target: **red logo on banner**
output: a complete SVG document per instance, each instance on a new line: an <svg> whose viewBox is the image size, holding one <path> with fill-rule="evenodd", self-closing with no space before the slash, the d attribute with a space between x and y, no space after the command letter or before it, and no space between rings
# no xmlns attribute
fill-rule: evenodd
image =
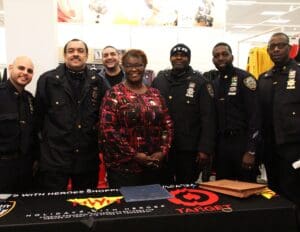
<svg viewBox="0 0 300 232"><path fill-rule="evenodd" d="M185 188L181 189L177 189L168 191L175 197L168 199L168 200L173 203L178 205L182 205L187 207L204 206L216 203L219 199L218 195L214 193L207 191L199 189L194 189Z"/></svg>

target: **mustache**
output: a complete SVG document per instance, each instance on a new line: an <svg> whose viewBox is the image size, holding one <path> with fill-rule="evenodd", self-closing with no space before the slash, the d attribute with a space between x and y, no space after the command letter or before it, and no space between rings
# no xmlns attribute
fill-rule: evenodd
<svg viewBox="0 0 300 232"><path fill-rule="evenodd" d="M81 61L80 57L78 56L74 56L70 59L72 60L76 60L74 59Z"/></svg>

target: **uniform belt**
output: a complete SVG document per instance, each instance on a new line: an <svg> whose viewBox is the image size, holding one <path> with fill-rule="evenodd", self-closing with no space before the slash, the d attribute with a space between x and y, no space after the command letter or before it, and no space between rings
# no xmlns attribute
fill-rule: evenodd
<svg viewBox="0 0 300 232"><path fill-rule="evenodd" d="M226 130L219 133L219 134L224 137L233 137L241 135L245 135L243 134L247 133L243 130Z"/></svg>
<svg viewBox="0 0 300 232"><path fill-rule="evenodd" d="M14 160L19 158L20 156L21 155L17 152L9 153L1 153L0 151L0 160Z"/></svg>

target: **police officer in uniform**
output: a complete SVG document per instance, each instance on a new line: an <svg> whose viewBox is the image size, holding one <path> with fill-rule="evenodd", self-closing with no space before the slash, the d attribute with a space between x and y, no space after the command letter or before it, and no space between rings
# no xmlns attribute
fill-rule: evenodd
<svg viewBox="0 0 300 232"><path fill-rule="evenodd" d="M259 77L259 83L260 103L262 114L262 130L264 150L263 156L266 168L269 187L275 191L285 196L300 207L300 124L300 69L296 62L289 58L290 48L288 35L282 33L274 33L269 40L267 50L274 65L271 69Z"/></svg>
<svg viewBox="0 0 300 232"><path fill-rule="evenodd" d="M33 98L32 94L25 90L25 86L31 82L34 70L34 66L30 58L22 56L15 59L13 64L9 65L9 71L10 77L7 81L0 84L0 193L18 193L32 190L31 189L32 179L32 168L33 160L36 155L34 145L37 141L34 141L33 116L34 111L33 104Z"/></svg>
<svg viewBox="0 0 300 232"><path fill-rule="evenodd" d="M102 79L97 75L96 71L87 69L86 63L88 56L88 48L85 42L77 39L74 39L66 43L64 50L64 55L65 63L60 65L55 69L42 74L38 81L36 96L36 108L38 119L39 136L41 149L40 164L40 176L39 178L40 186L43 190L50 191L67 190L68 180L71 179L73 189L79 189L96 188L98 179L99 156L97 127L100 104L107 88L104 84Z"/></svg>
<svg viewBox="0 0 300 232"><path fill-rule="evenodd" d="M197 179L199 175L199 166L205 165L209 160L214 150L215 128L215 114L212 94L212 86L208 87L201 74L190 67L191 50L184 44L177 44L171 50L170 55L170 59L172 66L171 70L160 71L154 80L152 85L159 90L166 101L169 112L174 123L174 138L170 152L168 156L168 160L164 182L170 184L175 182L179 184L186 183L194 183Z"/></svg>
<svg viewBox="0 0 300 232"><path fill-rule="evenodd" d="M233 57L231 47L227 44L222 42L215 45L212 52L213 58L212 60L217 70L213 70L204 74L205 78L210 80L214 87L214 96L217 112L217 138L216 159L215 166L217 179L232 179L255 182L258 168L255 161L256 155L256 147L258 142L259 134L258 104L257 83L253 76L247 72L233 66Z"/></svg>

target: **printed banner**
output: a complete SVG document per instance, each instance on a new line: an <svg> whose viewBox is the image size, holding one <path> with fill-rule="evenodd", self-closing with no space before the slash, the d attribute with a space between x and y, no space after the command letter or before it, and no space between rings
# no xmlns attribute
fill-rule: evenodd
<svg viewBox="0 0 300 232"><path fill-rule="evenodd" d="M213 27L224 28L225 10L225 0L142 0L88 0L57 0L58 22L75 23L95 23L105 25L115 24L118 25L147 25L191 27L196 26Z"/></svg>

